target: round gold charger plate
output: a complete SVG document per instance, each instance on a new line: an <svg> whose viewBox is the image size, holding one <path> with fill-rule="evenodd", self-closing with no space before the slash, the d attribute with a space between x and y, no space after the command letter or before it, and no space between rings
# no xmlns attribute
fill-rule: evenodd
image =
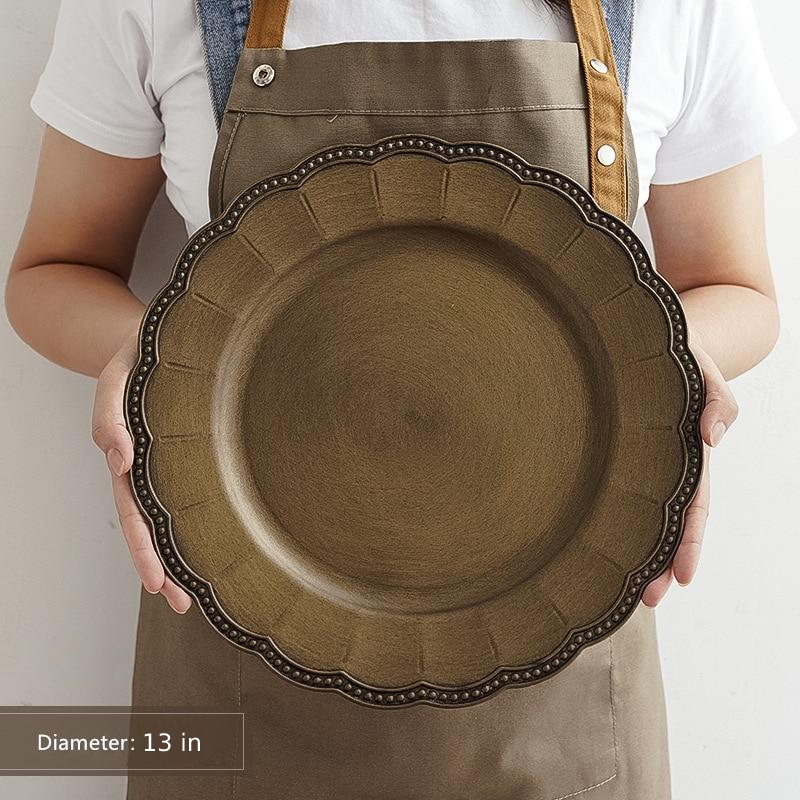
<svg viewBox="0 0 800 800"><path fill-rule="evenodd" d="M632 613L646 584L666 568L677 546L702 463L698 424L703 397L702 376L686 344L686 322L675 293L653 268L640 241L625 224L599 210L586 190L563 175L530 166L508 151L486 144L453 145L422 136L330 149L242 194L221 217L196 233L179 257L171 280L151 304L142 324L139 361L129 380L125 413L137 447L132 482L166 568L195 598L211 624L231 643L260 655L275 672L301 686L338 691L359 702L392 708L422 702L455 707L485 699L506 687L530 685L562 670L582 648L609 635Z"/></svg>

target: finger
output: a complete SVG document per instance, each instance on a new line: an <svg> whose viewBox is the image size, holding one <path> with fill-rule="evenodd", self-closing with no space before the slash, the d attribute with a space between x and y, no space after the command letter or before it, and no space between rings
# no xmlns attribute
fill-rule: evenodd
<svg viewBox="0 0 800 800"><path fill-rule="evenodd" d="M727 382L714 361L703 350L697 350L696 357L703 373L706 389L706 398L700 424L702 437L706 444L712 447L717 446L738 415L738 406L734 396Z"/></svg>
<svg viewBox="0 0 800 800"><path fill-rule="evenodd" d="M120 476L130 469L133 459L133 443L125 423L123 406L126 380L130 370L124 360L115 358L103 371L97 383L92 418L92 438L97 445L106 455L108 466L115 475Z"/></svg>
<svg viewBox="0 0 800 800"><path fill-rule="evenodd" d="M112 489L120 523L135 569L147 591L153 594L160 592L165 583L165 572L153 545L149 526L137 506L127 477L112 475Z"/></svg>
<svg viewBox="0 0 800 800"><path fill-rule="evenodd" d="M161 593L174 611L181 614L185 614L191 606L191 596L177 584L167 577L161 590Z"/></svg>
<svg viewBox="0 0 800 800"><path fill-rule="evenodd" d="M646 588L642 596L642 601L647 607L655 608L661 601L667 592L673 581L673 573L671 567L664 571L661 575L649 584Z"/></svg>
<svg viewBox="0 0 800 800"><path fill-rule="evenodd" d="M709 511L710 491L710 472L708 462L708 451L706 450L703 470L696 494L686 511L683 534L672 564L673 573L677 582L682 586L689 584L695 575L699 561Z"/></svg>

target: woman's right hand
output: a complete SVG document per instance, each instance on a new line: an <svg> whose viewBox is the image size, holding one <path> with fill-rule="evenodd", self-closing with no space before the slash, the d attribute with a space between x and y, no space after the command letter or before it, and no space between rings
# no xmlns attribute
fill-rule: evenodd
<svg viewBox="0 0 800 800"><path fill-rule="evenodd" d="M192 605L189 596L166 576L151 540L149 525L139 512L130 485L128 473L133 463L133 444L124 424L123 407L126 378L137 359L139 322L143 312L142 304L128 287L138 241L154 201L165 180L159 154L145 158L127 158L101 153L46 125L43 136L35 186L26 222L14 255L5 292L5 302L9 320L22 339L49 360L82 374L98 377L92 424L93 438L105 455L111 472L115 500L121 526L136 569L147 591L162 594L175 611L184 612ZM123 340L124 344L113 355L110 349Z"/></svg>
<svg viewBox="0 0 800 800"><path fill-rule="evenodd" d="M128 546L134 566L145 589L152 594L161 593L172 608L179 613L186 613L191 605L191 596L167 576L153 543L149 526L134 498L128 473L132 466L134 454L132 440L126 426L123 412L125 388L128 374L135 366L138 355L138 334L134 330L98 376L92 419L92 438L105 455L111 476L114 499L122 532Z"/></svg>

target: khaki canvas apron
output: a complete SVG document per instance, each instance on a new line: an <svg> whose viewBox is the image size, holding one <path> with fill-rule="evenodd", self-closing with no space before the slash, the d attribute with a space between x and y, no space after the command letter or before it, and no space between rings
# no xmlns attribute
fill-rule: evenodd
<svg viewBox="0 0 800 800"><path fill-rule="evenodd" d="M135 706L213 706L245 712L244 773L130 776L128 800L539 800L667 800L670 796L665 709L653 610L641 605L619 632L582 652L568 668L540 685L506 691L481 704L454 710L420 706L389 710L362 707L338 695L302 689L276 676L258 657L231 647L209 625L195 606L181 618L159 597L142 592L132 696ZM288 0L254 0L250 26L220 131L209 184L212 219L243 190L269 174L286 170L317 150L340 144L370 144L385 136L425 134L453 141L480 141L500 144L532 163L562 172L589 188L604 208L631 223L637 207L635 155L600 0L571 1L578 43L517 40L502 41L345 43L289 51L281 48ZM274 80L258 86L252 75L263 64L274 68Z"/></svg>

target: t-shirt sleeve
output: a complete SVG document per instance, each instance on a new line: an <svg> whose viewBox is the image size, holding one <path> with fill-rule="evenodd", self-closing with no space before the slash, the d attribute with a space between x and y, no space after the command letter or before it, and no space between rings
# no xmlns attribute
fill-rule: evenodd
<svg viewBox="0 0 800 800"><path fill-rule="evenodd" d="M159 153L164 133L158 110L158 102L152 87L152 68L153 64L151 3L139 0L62 0L50 56L31 99L31 108L45 123L85 145L108 154L132 158L143 158Z"/></svg>
<svg viewBox="0 0 800 800"><path fill-rule="evenodd" d="M796 125L778 90L763 49L754 12L749 0L692 0L687 54L684 99L680 112L662 140L657 156L653 184L669 184L698 179L749 160L796 132Z"/></svg>

